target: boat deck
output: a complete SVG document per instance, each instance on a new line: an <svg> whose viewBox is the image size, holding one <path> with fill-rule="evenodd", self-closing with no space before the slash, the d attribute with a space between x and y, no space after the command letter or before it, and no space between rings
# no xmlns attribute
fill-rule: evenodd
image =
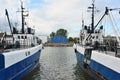
<svg viewBox="0 0 120 80"><path fill-rule="evenodd" d="M100 52L104 54L116 57L116 56L115 52L109 51L105 51L93 50L99 52Z"/></svg>
<svg viewBox="0 0 120 80"><path fill-rule="evenodd" d="M117 53L113 51L105 50L99 50L101 49L97 50L92 50L95 51L108 55L116 57L119 57L120 59L120 48L118 48ZM86 48L92 48L87 46L82 46L78 44L77 46L80 46Z"/></svg>
<svg viewBox="0 0 120 80"><path fill-rule="evenodd" d="M5 49L0 49L0 53L10 52L13 51L25 49L30 48L32 48L32 46L22 46L24 47L17 48Z"/></svg>

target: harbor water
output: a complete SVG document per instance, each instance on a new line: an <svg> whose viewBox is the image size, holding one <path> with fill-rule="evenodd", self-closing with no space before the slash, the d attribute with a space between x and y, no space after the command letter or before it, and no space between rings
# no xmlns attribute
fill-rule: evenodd
<svg viewBox="0 0 120 80"><path fill-rule="evenodd" d="M82 70L81 69L78 65L77 63L76 56L72 47L45 47L42 51L41 53L40 62L39 66L36 68L31 72L22 79L24 80L93 80L89 75Z"/></svg>

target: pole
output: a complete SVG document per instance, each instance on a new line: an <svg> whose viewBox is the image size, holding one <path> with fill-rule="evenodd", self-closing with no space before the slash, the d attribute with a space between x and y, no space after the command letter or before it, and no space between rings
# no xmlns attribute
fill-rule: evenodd
<svg viewBox="0 0 120 80"><path fill-rule="evenodd" d="M13 41L14 44L14 40L12 28L10 21L9 16L7 9L5 9L5 13L7 17L10 29L12 35Z"/></svg>
<svg viewBox="0 0 120 80"><path fill-rule="evenodd" d="M23 2L21 0L21 11L22 23L22 34L24 34L24 15L23 14L24 10L23 6Z"/></svg>
<svg viewBox="0 0 120 80"><path fill-rule="evenodd" d="M92 8L92 24L91 22L92 32L90 33L94 33L94 3L93 1Z"/></svg>

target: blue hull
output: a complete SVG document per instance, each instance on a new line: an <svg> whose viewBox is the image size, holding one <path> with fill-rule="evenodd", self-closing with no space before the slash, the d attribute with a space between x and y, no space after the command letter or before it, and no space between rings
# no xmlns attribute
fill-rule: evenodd
<svg viewBox="0 0 120 80"><path fill-rule="evenodd" d="M31 56L13 65L7 68L5 68L1 70L0 71L0 80L21 80L25 75L31 71L38 65L39 61L39 59L41 51L39 51L37 52Z"/></svg>
<svg viewBox="0 0 120 80"><path fill-rule="evenodd" d="M118 73L107 67L93 60L92 59L89 65L89 68L91 69L86 69L84 63L84 55L83 55L79 52L77 51L76 53L77 61L80 67L84 70L92 77L96 80L106 79L109 80L120 80L120 73Z"/></svg>
<svg viewBox="0 0 120 80"><path fill-rule="evenodd" d="M111 80L120 80L120 73L118 73L107 67L93 60L91 60L90 67L105 77L106 79Z"/></svg>
<svg viewBox="0 0 120 80"><path fill-rule="evenodd" d="M84 63L84 55L80 53L77 51L78 52L74 52L76 53L77 61L78 64L82 70L83 70L93 78L96 80L101 80L100 76L97 75L93 70L86 68L86 65Z"/></svg>

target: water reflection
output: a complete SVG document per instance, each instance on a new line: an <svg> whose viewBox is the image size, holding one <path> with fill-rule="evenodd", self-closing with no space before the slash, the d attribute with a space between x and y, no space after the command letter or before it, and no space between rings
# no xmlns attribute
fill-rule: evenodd
<svg viewBox="0 0 120 80"><path fill-rule="evenodd" d="M23 78L22 80L41 80L40 71L40 63L36 68Z"/></svg>
<svg viewBox="0 0 120 80"><path fill-rule="evenodd" d="M40 62L40 66L39 66L33 71L24 78L23 80L90 80L90 79L87 74L87 79L86 77L82 71L77 64L76 57L76 56L72 47L45 47L44 50L43 49L40 59L41 57Z"/></svg>
<svg viewBox="0 0 120 80"><path fill-rule="evenodd" d="M72 48L70 47L54 47L50 48L52 47L47 47L46 50L44 50L42 54L45 54L41 56L41 62L40 60L41 66L41 70L44 75L41 74L41 79L46 80L46 79L53 80L72 80L74 79L73 68L75 66L76 62L75 55ZM47 75L47 79L46 77L45 75Z"/></svg>
<svg viewBox="0 0 120 80"><path fill-rule="evenodd" d="M87 73L83 70L81 69L78 63L77 62L75 69L74 67L75 73L74 71L75 79L73 80L94 80L94 79L90 77L88 73Z"/></svg>

